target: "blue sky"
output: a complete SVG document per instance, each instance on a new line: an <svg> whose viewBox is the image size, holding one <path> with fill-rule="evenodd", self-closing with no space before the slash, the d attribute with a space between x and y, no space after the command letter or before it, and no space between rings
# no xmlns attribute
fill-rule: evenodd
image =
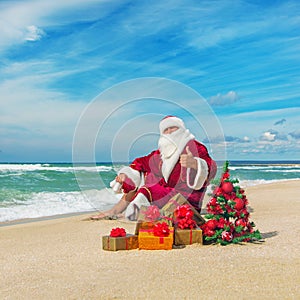
<svg viewBox="0 0 300 300"><path fill-rule="evenodd" d="M111 110L118 108L118 124L127 124L122 133L112 126L98 128L94 150L96 160L108 161L112 159L110 149L114 143L117 152L130 153L130 157L148 153L156 144L159 118L165 114L175 114L185 120L189 128L199 140L204 141L217 159L220 137L208 128L196 129L194 121L211 117L217 119L224 135L221 147L226 147L227 158L234 160L285 160L300 159L300 5L298 1L212 1L167 1L108 1L92 0L54 1L50 0L24 1L0 1L0 162L71 161L73 140L80 117L94 101L98 102L95 113L100 123L113 124ZM177 89L171 98L172 104L160 105L159 101L142 100L128 103L127 91L118 89L118 85L128 81L146 77L164 78L184 85L202 96L211 109L208 116L203 107L203 102L190 98L176 100ZM112 88L115 94L109 98L99 96ZM145 130L146 134L139 133L140 139L133 137L138 127ZM149 99L153 95L149 86Z"/></svg>

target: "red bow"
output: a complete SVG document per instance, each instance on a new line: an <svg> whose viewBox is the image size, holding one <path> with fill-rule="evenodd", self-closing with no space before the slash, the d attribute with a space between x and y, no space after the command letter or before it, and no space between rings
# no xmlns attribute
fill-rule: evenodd
<svg viewBox="0 0 300 300"><path fill-rule="evenodd" d="M157 223L153 228L153 234L156 236L160 237L164 237L168 236L170 232L170 228L168 227L167 223L163 222L161 223Z"/></svg>
<svg viewBox="0 0 300 300"><path fill-rule="evenodd" d="M116 227L118 228L113 228L110 233L110 237L122 237L126 236L126 232L124 228Z"/></svg>
<svg viewBox="0 0 300 300"><path fill-rule="evenodd" d="M175 209L174 215L175 219L175 223L179 229L185 229L189 228L191 229L196 227L196 223L193 219L193 217L194 213L191 208L188 204L183 205L179 206Z"/></svg>
<svg viewBox="0 0 300 300"><path fill-rule="evenodd" d="M145 216L145 219L149 221L153 221L152 222L157 220L161 215L160 214L159 208L155 205L152 205L148 207L146 211L143 212Z"/></svg>

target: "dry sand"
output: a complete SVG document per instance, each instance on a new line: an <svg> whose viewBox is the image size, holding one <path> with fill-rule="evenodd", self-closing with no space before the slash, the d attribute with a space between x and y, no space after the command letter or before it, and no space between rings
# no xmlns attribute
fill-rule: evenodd
<svg viewBox="0 0 300 300"><path fill-rule="evenodd" d="M300 274L299 244L300 181L288 181L288 182L256 186L247 188L246 193L250 203L251 218L263 235L264 242L225 246L213 245L200 246L196 244L180 249L154 251L138 250L110 252L102 250L101 236L108 234L113 227L122 226L129 232L134 232L135 223L124 221L83 221L84 215L40 221L0 227L1 261L0 299L300 299Z"/></svg>

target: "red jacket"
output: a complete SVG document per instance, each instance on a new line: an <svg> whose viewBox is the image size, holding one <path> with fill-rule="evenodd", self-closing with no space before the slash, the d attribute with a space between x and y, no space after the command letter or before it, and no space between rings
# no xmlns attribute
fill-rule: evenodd
<svg viewBox="0 0 300 300"><path fill-rule="evenodd" d="M166 183L161 170L162 162L160 151L156 150L150 153L149 155L135 159L130 166L132 168L144 174L145 178L145 185L137 191L144 194L150 202L154 202L159 207L161 207L168 202L169 199L178 193L180 193L199 211L201 210L202 202L207 187L211 179L213 179L216 173L217 169L216 163L209 155L206 147L202 144L195 140L191 140L187 144L194 157L198 157L203 159L206 161L208 168L208 176L202 187L198 190L191 189L187 184L187 172L186 168L182 167L178 160L169 177ZM196 174L196 170L191 169L190 180L192 183ZM181 153L186 155L186 149Z"/></svg>

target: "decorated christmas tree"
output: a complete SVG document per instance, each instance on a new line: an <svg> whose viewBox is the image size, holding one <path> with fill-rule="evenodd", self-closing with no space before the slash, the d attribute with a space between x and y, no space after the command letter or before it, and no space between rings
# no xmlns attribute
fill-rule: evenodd
<svg viewBox="0 0 300 300"><path fill-rule="evenodd" d="M245 191L237 185L239 183L238 179L230 179L229 167L229 163L227 160L224 165L223 172L219 183L214 190L211 196L212 196L206 207L207 209L207 215L204 217L209 220L202 226L203 234L205 241L208 241L225 245L232 243L248 242L261 239L261 235L259 230L254 230L255 224L250 221L250 215L247 207L248 201L245 194Z"/></svg>

